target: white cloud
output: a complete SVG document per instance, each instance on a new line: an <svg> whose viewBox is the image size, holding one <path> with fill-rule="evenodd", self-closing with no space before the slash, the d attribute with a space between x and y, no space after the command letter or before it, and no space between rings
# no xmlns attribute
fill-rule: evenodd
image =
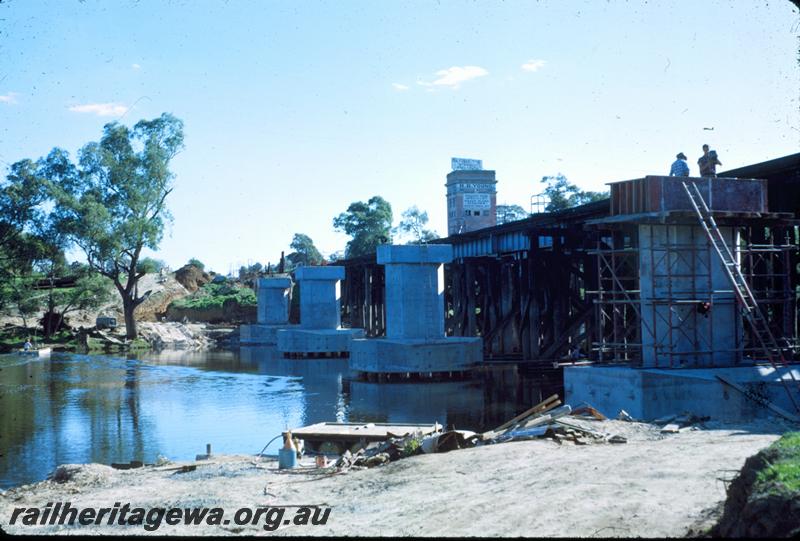
<svg viewBox="0 0 800 541"><path fill-rule="evenodd" d="M4 95L0 95L0 103L14 104L17 103L16 97L18 94L14 92L8 92L8 93Z"/></svg>
<svg viewBox="0 0 800 541"><path fill-rule="evenodd" d="M142 66L137 63L133 63L131 67L135 70L139 70L141 67Z"/></svg>
<svg viewBox="0 0 800 541"><path fill-rule="evenodd" d="M94 114L98 116L120 116L126 113L129 108L125 105L113 103L96 103L94 104L77 105L69 107L69 111L81 113L85 113Z"/></svg>
<svg viewBox="0 0 800 541"><path fill-rule="evenodd" d="M405 91L409 90L409 86L398 83L392 83L392 86L398 91Z"/></svg>
<svg viewBox="0 0 800 541"><path fill-rule="evenodd" d="M454 66L447 69L440 70L435 73L439 78L431 82L419 81L418 84L424 86L442 86L454 89L458 88L461 83L480 77L488 75L488 71L483 68L476 66Z"/></svg>
<svg viewBox="0 0 800 541"><path fill-rule="evenodd" d="M546 60L536 59L532 59L527 62L521 65L521 69L525 71L536 72L546 64Z"/></svg>

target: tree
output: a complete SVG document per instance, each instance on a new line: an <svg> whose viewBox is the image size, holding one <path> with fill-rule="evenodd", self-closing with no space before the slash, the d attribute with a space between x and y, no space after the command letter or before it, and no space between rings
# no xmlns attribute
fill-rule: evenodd
<svg viewBox="0 0 800 541"><path fill-rule="evenodd" d="M138 264L138 268L139 272L150 273L159 273L168 267L165 261L149 257L141 258Z"/></svg>
<svg viewBox="0 0 800 541"><path fill-rule="evenodd" d="M47 303L48 309L43 320L44 334L47 339L60 329L67 314L79 310L97 310L110 299L111 284L108 278L94 272L85 264L72 271L78 276L73 287L59 289L51 287L49 291Z"/></svg>
<svg viewBox="0 0 800 541"><path fill-rule="evenodd" d="M22 160L11 165L9 173L0 187L0 308L10 305L15 306L23 321L23 325L27 328L29 318L39 311L45 294L35 288L43 269L47 269L49 260L64 261L63 251L58 243L61 239L52 228L52 220L44 207L48 197L47 184L39 175L37 164L29 160Z"/></svg>
<svg viewBox="0 0 800 541"><path fill-rule="evenodd" d="M32 271L34 263L42 255L43 247L39 232L43 220L44 212L41 207L47 199L46 185L37 172L37 165L29 160L22 160L11 165L9 173L0 187L0 281L8 281Z"/></svg>
<svg viewBox="0 0 800 541"><path fill-rule="evenodd" d="M254 285L260 274L264 269L261 263L257 262L251 265L242 265L239 270L238 277L241 282L247 285Z"/></svg>
<svg viewBox="0 0 800 541"><path fill-rule="evenodd" d="M295 233L290 246L294 251L288 254L286 257L292 267L320 265L323 260L322 256L309 236L301 233Z"/></svg>
<svg viewBox="0 0 800 541"><path fill-rule="evenodd" d="M40 220L42 212L40 205L46 201L47 197L46 185L37 172L37 165L30 160L22 160L11 165L10 170L5 182L0 187L0 247L7 253L17 247L25 231Z"/></svg>
<svg viewBox="0 0 800 541"><path fill-rule="evenodd" d="M551 212L561 210L604 199L608 197L608 192L583 191L577 186L569 182L563 174L560 173L555 176L544 176L540 182L546 185L544 193L549 199L549 202L545 208L546 212Z"/></svg>
<svg viewBox="0 0 800 541"><path fill-rule="evenodd" d="M191 258L186 265L190 265L195 267L202 271L204 270L205 266L199 259L195 258Z"/></svg>
<svg viewBox="0 0 800 541"><path fill-rule="evenodd" d="M402 219L398 225L397 230L400 234L412 237L410 244L416 243L418 244L425 243L440 237L435 231L429 230L425 227L429 221L427 212L421 210L415 205L402 212Z"/></svg>
<svg viewBox="0 0 800 541"><path fill-rule="evenodd" d="M498 225L521 220L528 218L531 215L519 205L501 205L496 205L496 217Z"/></svg>
<svg viewBox="0 0 800 541"><path fill-rule="evenodd" d="M391 226L393 219L391 204L379 196L374 196L365 203L360 201L351 203L346 212L340 214L333 221L334 228L338 231L342 231L353 238L347 244L345 253L347 257L356 257L374 252L378 245L391 242Z"/></svg>
<svg viewBox="0 0 800 541"><path fill-rule="evenodd" d="M79 166L72 165L66 152L56 149L50 153L40 169L48 180L57 204L58 225L85 254L90 268L111 280L122 298L127 338L134 338L138 335L134 311L152 292L139 293L138 282L145 273L139 266L142 248L157 249L170 216L166 204L166 198L171 193L173 175L169 169L170 160L183 148L183 122L172 115L165 113L156 119L139 121L132 129L115 122L106 124L100 141L87 144L79 151Z"/></svg>
<svg viewBox="0 0 800 541"><path fill-rule="evenodd" d="M28 318L36 314L40 309L43 295L34 289L36 281L36 277L31 274L26 274L13 277L2 282L0 295L3 299L5 304L14 306L22 319L24 328L28 329Z"/></svg>

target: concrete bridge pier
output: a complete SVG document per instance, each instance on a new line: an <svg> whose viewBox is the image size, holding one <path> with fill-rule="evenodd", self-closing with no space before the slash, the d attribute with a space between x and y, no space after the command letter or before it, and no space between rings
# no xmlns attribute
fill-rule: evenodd
<svg viewBox="0 0 800 541"><path fill-rule="evenodd" d="M240 326L240 343L244 345L263 345L276 344L277 340L276 334L278 330L292 327L289 323L290 295L293 283L289 277L267 277L257 279L257 323L253 324Z"/></svg>
<svg viewBox="0 0 800 541"><path fill-rule="evenodd" d="M394 374L414 373L425 374L465 371L482 362L482 339L470 337L446 337L444 329L444 291L443 264L452 261L453 255L452 245L384 245L377 248L377 263L385 265L386 303L386 339L354 339L351 345L351 369L365 373Z"/></svg>
<svg viewBox="0 0 800 541"><path fill-rule="evenodd" d="M305 266L297 269L294 273L300 288L300 326L277 332L277 350L287 356L309 356L330 355L339 356L346 355L350 350L350 343L353 338L363 338L364 329L341 329L340 282L345 276L345 268L340 266L331 266L309 267Z"/></svg>

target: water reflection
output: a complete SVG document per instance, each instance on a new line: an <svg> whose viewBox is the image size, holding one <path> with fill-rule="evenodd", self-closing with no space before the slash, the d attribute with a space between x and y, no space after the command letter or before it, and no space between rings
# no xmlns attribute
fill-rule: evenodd
<svg viewBox="0 0 800 541"><path fill-rule="evenodd" d="M488 370L474 380L430 383L370 383L353 378L346 359L284 359L271 347L249 347L236 351L147 353L133 356L54 354L49 360L12 355L0 356L0 487L6 488L43 479L61 463L154 461L159 454L177 460L190 460L211 442L214 453L257 453L267 441L285 429L324 421L438 423L476 430L494 427L560 386L560 378L521 375L515 366ZM275 453L278 441L269 450Z"/></svg>

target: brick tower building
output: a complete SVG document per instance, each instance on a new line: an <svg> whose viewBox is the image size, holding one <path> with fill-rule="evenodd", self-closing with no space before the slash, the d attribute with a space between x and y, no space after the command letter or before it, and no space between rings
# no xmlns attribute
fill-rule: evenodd
<svg viewBox="0 0 800 541"><path fill-rule="evenodd" d="M446 186L447 190L448 218L448 235L458 234L494 226L496 222L496 184L495 171L482 169L482 160L452 158L451 163L452 170L447 176Z"/></svg>

